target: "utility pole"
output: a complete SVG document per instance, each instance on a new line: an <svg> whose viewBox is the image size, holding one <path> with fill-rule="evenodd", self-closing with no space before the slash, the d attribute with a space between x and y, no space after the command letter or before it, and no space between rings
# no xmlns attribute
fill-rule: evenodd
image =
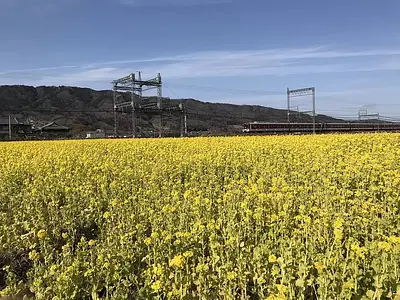
<svg viewBox="0 0 400 300"><path fill-rule="evenodd" d="M312 115L312 131L314 135L316 132L316 110L315 105L316 107L315 87L310 87L308 88L304 88L293 90L289 90L291 89L287 88L287 101L288 109L287 113L288 117L288 122L290 125L290 118L291 98L293 97L308 96L312 96L312 109L311 111L303 112L304 113L311 113Z"/></svg>
<svg viewBox="0 0 400 300"><path fill-rule="evenodd" d="M11 120L11 116L9 113L9 127L8 125L9 129L9 140L12 140L12 135Z"/></svg>
<svg viewBox="0 0 400 300"><path fill-rule="evenodd" d="M380 114L379 113L377 114L378 120L378 133L380 130Z"/></svg>
<svg viewBox="0 0 400 300"><path fill-rule="evenodd" d="M184 127L185 137L189 136L188 135L187 126L187 118L186 109L184 112Z"/></svg>
<svg viewBox="0 0 400 300"><path fill-rule="evenodd" d="M163 137L163 110L162 91L162 81L160 73L159 72L156 78L156 82L159 83L157 87L157 97L158 103L157 103L159 111L160 111L160 127L159 136L160 138Z"/></svg>
<svg viewBox="0 0 400 300"><path fill-rule="evenodd" d="M289 125L290 123L290 91L288 87L287 89L287 121Z"/></svg>
<svg viewBox="0 0 400 300"><path fill-rule="evenodd" d="M316 104L315 89L315 87L313 87L312 90L312 102L313 108L312 106L313 123L313 133L315 136L316 132L316 107L315 109Z"/></svg>
<svg viewBox="0 0 400 300"><path fill-rule="evenodd" d="M114 84L113 89L113 98L114 106L113 104L114 110L114 137L117 138L117 104L116 106L117 100L116 87Z"/></svg>

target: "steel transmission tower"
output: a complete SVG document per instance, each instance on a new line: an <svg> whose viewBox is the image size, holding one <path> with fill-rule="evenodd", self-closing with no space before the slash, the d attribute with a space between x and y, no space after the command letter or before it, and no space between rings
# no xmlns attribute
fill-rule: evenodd
<svg viewBox="0 0 400 300"><path fill-rule="evenodd" d="M132 119L132 137L134 138L138 137L137 127L137 119L143 114L157 116L159 116L159 137L163 137L163 115L166 111L175 112L179 112L182 118L186 115L183 104L164 107L162 93L162 81L160 73L158 73L157 77L147 80L142 80L142 74L139 70L137 73L133 73L125 77L112 81L113 87L114 115L114 136L118 137L118 113L126 111L131 113ZM143 97L143 92L156 89L157 91L156 101L154 101L154 96ZM124 96L127 92L131 95L129 101L125 100ZM147 100L145 104L143 100ZM182 127L181 129L181 137L182 135Z"/></svg>

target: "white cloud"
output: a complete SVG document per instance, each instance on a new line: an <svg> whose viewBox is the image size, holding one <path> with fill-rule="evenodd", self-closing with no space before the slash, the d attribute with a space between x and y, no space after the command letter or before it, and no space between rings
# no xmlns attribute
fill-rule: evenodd
<svg viewBox="0 0 400 300"><path fill-rule="evenodd" d="M400 49L380 49L349 51L330 50L325 47L311 47L306 48L235 51L211 51L197 52L179 55L128 60L98 62L81 65L70 65L21 70L0 70L0 79L11 78L14 72L23 77L35 73L40 81L44 84L60 84L77 85L81 83L100 82L109 82L114 79L125 76L137 70L142 70L145 76L155 76L159 71L165 79L212 77L255 76L281 76L301 74L315 74L349 72L366 72L386 70L400 70Z"/></svg>

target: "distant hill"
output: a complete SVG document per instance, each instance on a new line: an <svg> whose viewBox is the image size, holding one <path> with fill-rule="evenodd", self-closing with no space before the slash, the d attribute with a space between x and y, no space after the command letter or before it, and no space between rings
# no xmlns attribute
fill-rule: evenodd
<svg viewBox="0 0 400 300"><path fill-rule="evenodd" d="M29 121L33 123L42 124L46 122L55 121L59 124L71 127L74 134L78 135L88 131L99 129L105 130L107 134L112 134L114 125L113 106L113 92L109 90L99 91L86 88L62 86L58 87L52 86L41 86L37 87L17 85L11 86L0 86L0 117L6 116L11 112L13 116L25 121ZM286 122L288 113L284 110L254 105L235 105L231 104L203 102L193 99L173 99L164 101L164 105L183 103L187 111L188 132L209 132L220 133L239 132L242 124L246 122L258 121L279 122ZM167 113L165 117L164 132L177 133L179 129L179 117ZM145 115L140 118L139 125L141 129L157 130L159 123L159 118ZM119 120L121 134L129 134L131 124L129 115L122 115ZM344 121L323 115L317 115L317 122L342 122ZM311 116L304 114L298 114L295 120L299 122L312 122Z"/></svg>

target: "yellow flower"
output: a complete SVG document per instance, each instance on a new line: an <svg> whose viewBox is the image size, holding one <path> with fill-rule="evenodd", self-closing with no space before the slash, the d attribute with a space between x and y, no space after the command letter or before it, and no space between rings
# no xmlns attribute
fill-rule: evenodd
<svg viewBox="0 0 400 300"><path fill-rule="evenodd" d="M235 280L237 276L236 272L231 271L233 272L228 272L227 275L227 279L231 281Z"/></svg>
<svg viewBox="0 0 400 300"><path fill-rule="evenodd" d="M165 238L165 242L168 242L172 240L172 235L170 234L166 234Z"/></svg>
<svg viewBox="0 0 400 300"><path fill-rule="evenodd" d="M381 241L382 242L378 242L378 247L382 250L386 252L389 252L391 250L392 246L387 242Z"/></svg>
<svg viewBox="0 0 400 300"><path fill-rule="evenodd" d="M286 294L288 291L288 287L282 284L280 284L276 285L276 286L280 294Z"/></svg>
<svg viewBox="0 0 400 300"><path fill-rule="evenodd" d="M33 260L34 261L38 260L40 257L39 253L35 250L32 250L29 254L29 259Z"/></svg>
<svg viewBox="0 0 400 300"><path fill-rule="evenodd" d="M193 252L191 251L187 251L183 253L183 255L185 258L189 258L193 256Z"/></svg>
<svg viewBox="0 0 400 300"><path fill-rule="evenodd" d="M196 272L200 273L208 271L208 269L209 269L207 264L198 264L196 267Z"/></svg>
<svg viewBox="0 0 400 300"><path fill-rule="evenodd" d="M284 294L279 294L275 295L270 295L266 298L264 299L267 300L286 300L286 298Z"/></svg>
<svg viewBox="0 0 400 300"><path fill-rule="evenodd" d="M259 284L263 284L267 281L262 277L259 277L258 279L257 277L257 283Z"/></svg>
<svg viewBox="0 0 400 300"><path fill-rule="evenodd" d="M237 239L235 237L231 237L227 240L226 245L233 245L235 243Z"/></svg>
<svg viewBox="0 0 400 300"><path fill-rule="evenodd" d="M269 263L273 263L277 262L277 257L275 255L271 254L272 255L269 255L268 259Z"/></svg>
<svg viewBox="0 0 400 300"><path fill-rule="evenodd" d="M88 245L90 246L94 246L96 242L96 241L91 239L90 241L89 239Z"/></svg>
<svg viewBox="0 0 400 300"><path fill-rule="evenodd" d="M163 270L162 266L158 264L158 265L153 267L153 273L158 276L162 275L163 271Z"/></svg>
<svg viewBox="0 0 400 300"><path fill-rule="evenodd" d="M276 215L275 214L271 215L271 222L275 222L280 218Z"/></svg>
<svg viewBox="0 0 400 300"><path fill-rule="evenodd" d="M46 231L42 229L43 230L39 230L37 234L37 235L39 239L44 239L42 238L46 237L47 233Z"/></svg>
<svg viewBox="0 0 400 300"><path fill-rule="evenodd" d="M158 280L152 284L151 287L153 291L158 292L161 288L161 282Z"/></svg>
<svg viewBox="0 0 400 300"><path fill-rule="evenodd" d="M343 237L343 233L341 229L337 228L335 228L334 231L335 241L337 242L341 242Z"/></svg>
<svg viewBox="0 0 400 300"><path fill-rule="evenodd" d="M390 236L388 240L394 244L399 244L400 246L400 237L392 236Z"/></svg>
<svg viewBox="0 0 400 300"><path fill-rule="evenodd" d="M343 288L348 289L353 289L355 286L354 282L350 281L348 281L343 284Z"/></svg>
<svg viewBox="0 0 400 300"><path fill-rule="evenodd" d="M351 248L351 249L356 255L358 257L362 259L365 259L365 253L367 249L365 247L361 247L357 244L352 244L350 248Z"/></svg>
<svg viewBox="0 0 400 300"><path fill-rule="evenodd" d="M318 262L314 264L315 268L319 271L317 272L321 272L327 267L322 263L320 263Z"/></svg>
<svg viewBox="0 0 400 300"><path fill-rule="evenodd" d="M182 268L184 264L184 257L181 255L177 255L169 262L169 266L171 267Z"/></svg>
<svg viewBox="0 0 400 300"><path fill-rule="evenodd" d="M62 234L63 239L67 239L68 237L68 233L65 232L63 233Z"/></svg>
<svg viewBox="0 0 400 300"><path fill-rule="evenodd" d="M342 227L342 226L344 222L345 221L341 218L337 218L334 223L334 228L338 228Z"/></svg>

